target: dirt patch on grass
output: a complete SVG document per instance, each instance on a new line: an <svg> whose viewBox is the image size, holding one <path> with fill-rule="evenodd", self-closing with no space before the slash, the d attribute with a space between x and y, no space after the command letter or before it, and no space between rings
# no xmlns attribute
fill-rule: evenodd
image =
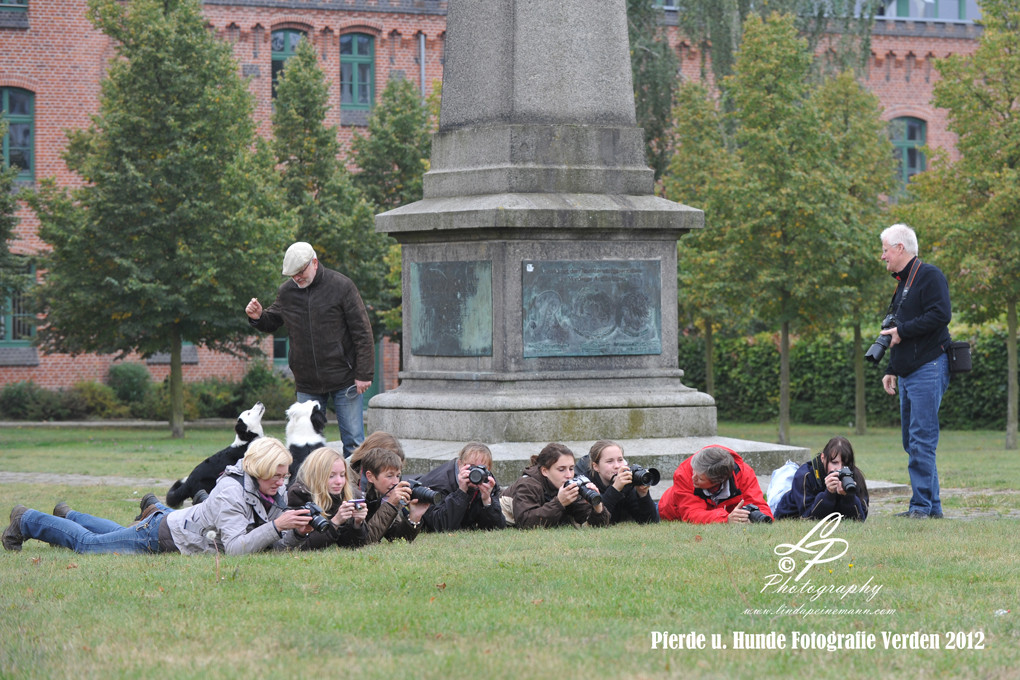
<svg viewBox="0 0 1020 680"><path fill-rule="evenodd" d="M1020 519L1020 491L1014 490L943 488L940 491L945 519L965 520L1005 518ZM908 488L903 492L895 492L872 496L870 500L869 515L890 514L907 511L911 493Z"/></svg>

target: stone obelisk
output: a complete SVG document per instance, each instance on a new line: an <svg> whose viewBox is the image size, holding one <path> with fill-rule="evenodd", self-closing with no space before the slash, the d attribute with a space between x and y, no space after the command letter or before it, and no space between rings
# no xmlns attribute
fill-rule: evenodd
<svg viewBox="0 0 1020 680"><path fill-rule="evenodd" d="M551 440L586 446L598 438L628 442L627 456L659 464L665 473L717 434L714 399L683 384L677 353L677 238L704 225L701 211L654 196L653 173L644 160L643 130L636 126L625 0L449 0L447 43L439 129L433 140L430 170L424 176L424 199L377 216L376 226L403 244L403 368L400 387L371 399L368 427L388 431L404 441L410 458L447 458L469 439L488 442L514 476L521 470L517 463Z"/></svg>

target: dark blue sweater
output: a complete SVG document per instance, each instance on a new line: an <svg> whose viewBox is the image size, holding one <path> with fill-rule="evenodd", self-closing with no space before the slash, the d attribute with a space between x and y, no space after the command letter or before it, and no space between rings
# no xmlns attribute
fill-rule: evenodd
<svg viewBox="0 0 1020 680"><path fill-rule="evenodd" d="M951 319L951 305L948 284L944 274L934 265L922 263L910 288L897 313L897 328L901 342L890 349L890 358L886 373L902 377L908 375L924 364L934 360L945 351L950 340L948 325ZM892 309L896 310L913 263L918 258L913 258L905 269L893 275L900 282L893 297Z"/></svg>
<svg viewBox="0 0 1020 680"><path fill-rule="evenodd" d="M773 511L776 519L792 518L821 519L834 512L838 512L848 519L863 521L868 517L869 496L864 475L858 468L853 467L854 477L858 488L856 494L848 495L834 494L828 491L824 483L825 467L818 455L813 460L801 465L795 474L791 488L781 499Z"/></svg>

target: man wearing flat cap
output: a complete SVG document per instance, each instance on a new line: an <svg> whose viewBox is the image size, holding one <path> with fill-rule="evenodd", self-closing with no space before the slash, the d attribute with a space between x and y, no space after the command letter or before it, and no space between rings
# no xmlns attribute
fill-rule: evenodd
<svg viewBox="0 0 1020 680"><path fill-rule="evenodd" d="M299 402L317 400L325 409L328 398L333 397L345 458L364 440L362 395L372 384L374 369L374 339L367 312L357 287L348 277L320 265L313 247L305 242L296 242L289 247L284 258L282 274L290 279L279 287L275 301L266 309L253 297L245 309L251 327L270 333L285 325L290 339L289 364L296 383L296 397Z"/></svg>

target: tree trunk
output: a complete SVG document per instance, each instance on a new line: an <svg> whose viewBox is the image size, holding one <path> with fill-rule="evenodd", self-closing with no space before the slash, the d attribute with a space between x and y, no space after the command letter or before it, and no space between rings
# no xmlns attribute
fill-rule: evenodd
<svg viewBox="0 0 1020 680"><path fill-rule="evenodd" d="M781 328L781 337L780 352L781 358L780 383L779 428L779 434L778 443L785 445L789 443L790 401L790 362L789 358L790 344L790 322L783 320Z"/></svg>
<svg viewBox="0 0 1020 680"><path fill-rule="evenodd" d="M861 329L859 321L853 324L854 336L852 347L855 378L855 399L854 403L855 419L855 435L865 435L867 430L865 390L865 376Z"/></svg>
<svg viewBox="0 0 1020 680"><path fill-rule="evenodd" d="M714 343L712 323L709 319L704 319L705 333L705 359L706 377L705 390L707 394L714 395Z"/></svg>
<svg viewBox="0 0 1020 680"><path fill-rule="evenodd" d="M179 328L174 326L171 332L170 373L170 394L171 408L170 425L172 438L184 438L184 405L182 359L182 341Z"/></svg>
<svg viewBox="0 0 1020 680"><path fill-rule="evenodd" d="M1007 303L1007 366L1008 370L1007 387L1007 409L1006 450L1017 450L1018 410L1018 367L1017 344L1018 323L1017 312L1017 302L1014 298Z"/></svg>

